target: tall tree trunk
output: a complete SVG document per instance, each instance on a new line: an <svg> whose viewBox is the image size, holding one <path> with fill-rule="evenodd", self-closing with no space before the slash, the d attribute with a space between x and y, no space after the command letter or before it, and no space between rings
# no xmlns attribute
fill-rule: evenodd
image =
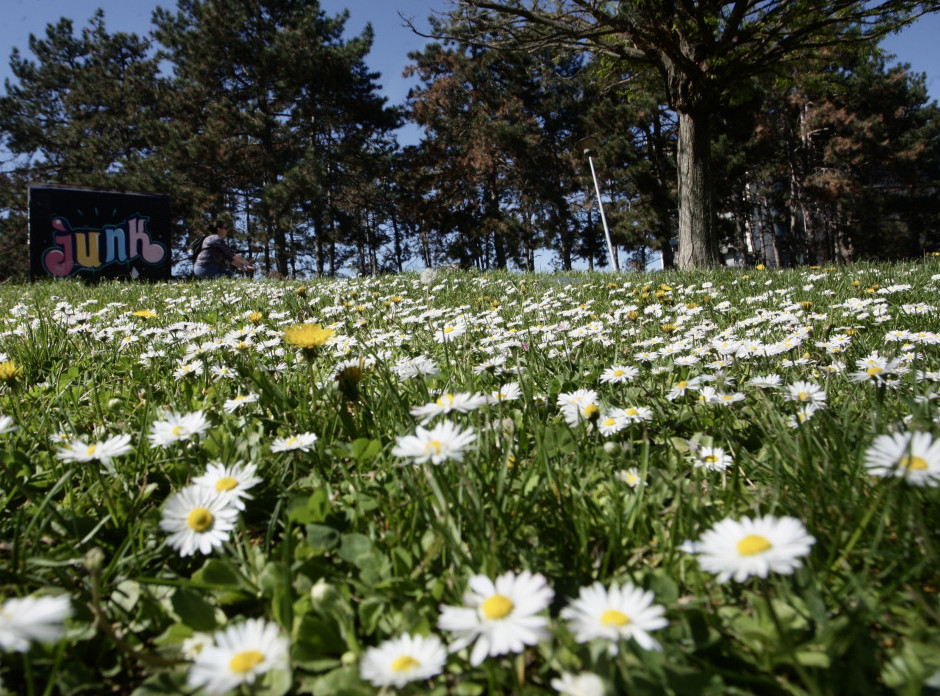
<svg viewBox="0 0 940 696"><path fill-rule="evenodd" d="M289 270L288 265L288 253L286 236L283 228L278 224L268 221L269 230L273 230L273 234L276 268L279 274L283 277L288 277Z"/></svg>
<svg viewBox="0 0 940 696"><path fill-rule="evenodd" d="M710 176L710 127L708 110L698 111L678 112L679 128L677 150L679 212L679 237L678 268L683 269L712 267L720 264L719 252L713 224L712 195Z"/></svg>
<svg viewBox="0 0 940 696"><path fill-rule="evenodd" d="M403 255L402 236L397 217L394 213L391 218L391 222L393 233L393 239L394 259L397 273L401 273L403 269Z"/></svg>

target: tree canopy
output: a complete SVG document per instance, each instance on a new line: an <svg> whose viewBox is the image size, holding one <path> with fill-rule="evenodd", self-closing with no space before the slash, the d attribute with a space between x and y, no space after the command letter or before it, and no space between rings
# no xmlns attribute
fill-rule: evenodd
<svg viewBox="0 0 940 696"><path fill-rule="evenodd" d="M483 43L509 49L559 47L611 56L621 62L625 73L635 64L648 65L657 71L670 106L678 115L677 165L678 177L679 267L711 266L718 263L718 240L714 227L710 168L711 120L751 79L835 45L870 42L906 24L925 11L937 9L937 3L890 0L880 2L795 0L725 0L658 2L631 0L610 3L596 0L460 0L463 16ZM507 41L492 42L494 33L510 37Z"/></svg>
<svg viewBox="0 0 940 696"><path fill-rule="evenodd" d="M223 210L235 215L235 244L270 274L381 273L453 262L468 267L533 269L548 256L560 268L604 266L607 256L590 170L579 140L598 136L594 162L614 243L636 268L645 268L654 250L666 265L823 263L875 256L912 256L937 247L940 204L937 107L927 96L924 78L890 62L872 42L935 5L915 2L599 2L584 0L461 0L450 13L432 19L433 41L410 56L409 73L420 80L404 104L388 104L381 94L381 75L367 68L375 30L348 37L346 12L330 17L312 0L178 0L174 10L158 9L150 36L108 32L101 11L82 29L65 17L30 39L29 54L11 53L12 74L0 96L0 147L7 158L0 172L0 251L26 248L26 182L33 181L170 193L174 202L176 258L183 259L186 242ZM408 120L421 128L421 141L402 147L394 130ZM0 275L14 277L26 268L10 263Z"/></svg>

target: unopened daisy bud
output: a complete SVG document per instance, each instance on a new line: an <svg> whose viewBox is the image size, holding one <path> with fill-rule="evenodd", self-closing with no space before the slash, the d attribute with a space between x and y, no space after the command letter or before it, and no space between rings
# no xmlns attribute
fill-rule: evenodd
<svg viewBox="0 0 940 696"><path fill-rule="evenodd" d="M83 564L88 572L96 576L101 570L105 561L105 552L99 547L95 547L86 552L83 558Z"/></svg>
<svg viewBox="0 0 940 696"><path fill-rule="evenodd" d="M339 591L337 587L321 578L314 585L310 591L311 599L314 609L323 614L328 614L338 619L347 618L352 617L352 610L346 599Z"/></svg>

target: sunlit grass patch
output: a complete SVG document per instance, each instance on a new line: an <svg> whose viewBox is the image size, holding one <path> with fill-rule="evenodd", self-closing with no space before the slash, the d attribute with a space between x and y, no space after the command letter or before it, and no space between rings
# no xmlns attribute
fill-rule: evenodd
<svg viewBox="0 0 940 696"><path fill-rule="evenodd" d="M603 684L608 693L916 693L940 680L938 583L940 339L937 335L940 264L933 258L918 264L781 271L545 276L454 273L318 281L84 285L66 282L0 289L0 472L3 598L68 598L70 611L50 612L47 631L23 632L17 612L0 613L0 678L15 692L96 689L180 694L190 685L239 686L258 693L368 693L392 687L441 693L552 693L560 685Z"/></svg>

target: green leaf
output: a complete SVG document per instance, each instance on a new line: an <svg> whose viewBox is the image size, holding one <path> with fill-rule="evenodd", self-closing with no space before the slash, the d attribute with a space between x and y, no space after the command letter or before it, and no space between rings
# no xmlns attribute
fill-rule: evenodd
<svg viewBox="0 0 940 696"><path fill-rule="evenodd" d="M305 529L306 533L307 543L315 550L323 552L334 548L339 544L340 538L340 532L331 527L319 524L307 524Z"/></svg>
<svg viewBox="0 0 940 696"><path fill-rule="evenodd" d="M170 672L162 672L152 676L147 679L137 688L131 694L131 696L177 696L183 693L188 693L188 688L186 685L186 678L187 674L184 669L177 669Z"/></svg>
<svg viewBox="0 0 940 696"><path fill-rule="evenodd" d="M831 661L828 655L820 649L805 649L797 652L795 656L798 663L806 667L813 667L823 669L829 669Z"/></svg>
<svg viewBox="0 0 940 696"><path fill-rule="evenodd" d="M244 580L232 569L230 565L222 561L215 559L209 559L200 570L196 571L193 575L193 581L207 585L228 587L235 588L245 588Z"/></svg>
<svg viewBox="0 0 940 696"><path fill-rule="evenodd" d="M342 535L340 548L338 554L341 559L358 566L363 564L370 560L372 552L372 542L367 536L357 533L350 533Z"/></svg>
<svg viewBox="0 0 940 696"><path fill-rule="evenodd" d="M210 604L198 593L186 588L177 588L172 597L171 601L173 609L182 622L193 630L207 632L217 628L214 607Z"/></svg>
<svg viewBox="0 0 940 696"><path fill-rule="evenodd" d="M288 517L290 521L302 524L318 523L324 521L329 513L330 507L328 494L325 488L319 488L308 497L299 496L291 499L288 509Z"/></svg>
<svg viewBox="0 0 940 696"><path fill-rule="evenodd" d="M282 696L290 691L293 684L292 673L288 670L281 669L268 671L257 681L252 689L252 693L256 696Z"/></svg>
<svg viewBox="0 0 940 696"><path fill-rule="evenodd" d="M351 448L351 454L353 458L360 462L364 462L372 458L381 450L382 445L381 440L361 438L353 441Z"/></svg>
<svg viewBox="0 0 940 696"><path fill-rule="evenodd" d="M315 696L372 696L374 690L361 680L357 669L349 667L341 667L330 672L324 676L314 680L311 686L311 693Z"/></svg>
<svg viewBox="0 0 940 696"><path fill-rule="evenodd" d="M365 635L370 635L375 632L376 627L386 605L384 601L375 597L371 597L364 600L359 609L359 616L362 629Z"/></svg>
<svg viewBox="0 0 940 696"><path fill-rule="evenodd" d="M323 659L329 656L340 656L347 650L347 644L340 632L337 622L329 617L319 615L315 613L307 613L302 618L297 627L292 648L292 653L295 663L305 667L307 663Z"/></svg>

